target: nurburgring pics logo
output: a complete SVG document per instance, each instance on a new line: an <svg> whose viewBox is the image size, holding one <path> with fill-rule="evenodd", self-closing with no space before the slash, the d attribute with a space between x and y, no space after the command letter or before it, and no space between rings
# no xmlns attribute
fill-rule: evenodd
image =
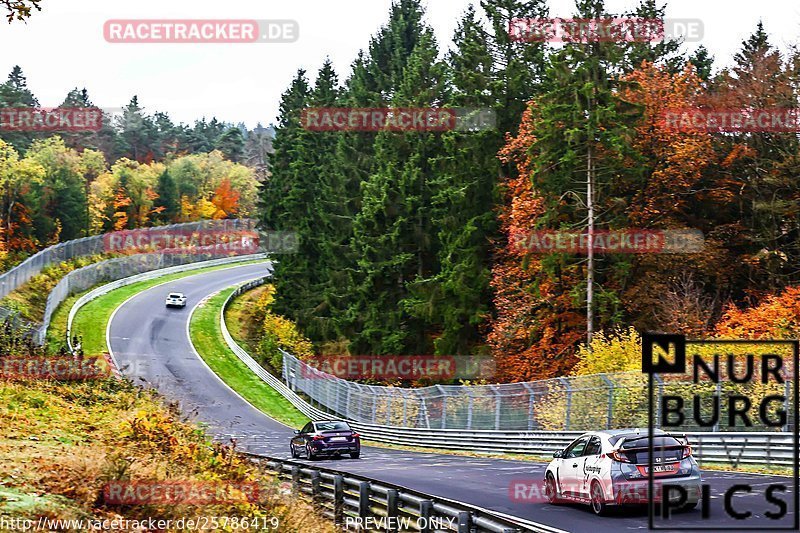
<svg viewBox="0 0 800 533"><path fill-rule="evenodd" d="M442 132L449 131L470 132L496 129L496 114L492 108L362 108L330 107L327 108L306 108L302 110L300 121L303 128L309 131L320 132L342 131L361 132L376 132L380 131L401 132Z"/></svg>
<svg viewBox="0 0 800 533"><path fill-rule="evenodd" d="M299 38L299 23L294 20L268 20L182 19L114 19L105 22L103 30L105 40L110 43L287 43L296 42Z"/></svg>
<svg viewBox="0 0 800 533"><path fill-rule="evenodd" d="M661 115L661 119L668 130L679 132L716 132L720 133L757 132L794 133L800 132L800 109L786 108L757 109L747 108L699 108L676 108L664 110Z"/></svg>
<svg viewBox="0 0 800 533"><path fill-rule="evenodd" d="M53 132L74 132L99 131L103 126L103 112L100 108L94 107L79 108L74 107L41 108L35 107L11 107L7 108L0 108L0 131Z"/></svg>
<svg viewBox="0 0 800 533"><path fill-rule="evenodd" d="M656 485L654 462L654 431L657 427L671 434L696 431L715 433L714 441L723 441L722 450L716 450L709 441L692 443L699 461L726 462L728 472L714 485L702 483L700 489L700 524L692 526L692 530L724 529L731 530L797 530L800 525L798 510L798 467L798 447L800 440L798 421L798 359L800 355L800 340L687 340L683 335L647 333L642 336L642 369L649 379L649 449L647 467L649 494L661 492L661 497L652 498L649 503L649 526L651 530L669 530L682 529L675 523L682 515L674 513L688 503L688 491L678 481L671 483L669 478L661 477ZM770 438L791 442L792 477L784 481L778 476L757 478L757 483L750 483L753 475L746 471L736 472L744 453L755 452L762 462L760 466L770 468L777 455L770 450ZM742 440L744 444L737 458L736 448Z"/></svg>
<svg viewBox="0 0 800 533"><path fill-rule="evenodd" d="M698 230L652 230L629 229L625 230L597 230L591 233L550 230L539 230L528 232L519 232L511 236L512 246L518 251L534 253L546 253L559 252L564 253L587 254L590 248L594 253L630 253L634 254L655 253L697 253L702 251L704 246L704 235Z"/></svg>
<svg viewBox="0 0 800 533"><path fill-rule="evenodd" d="M509 35L512 40L525 42L570 43L615 42L660 42L667 39L676 40L681 39L686 42L697 42L702 39L704 31L703 21L696 19L653 19L630 17L609 17L605 18L514 18L509 24Z"/></svg>

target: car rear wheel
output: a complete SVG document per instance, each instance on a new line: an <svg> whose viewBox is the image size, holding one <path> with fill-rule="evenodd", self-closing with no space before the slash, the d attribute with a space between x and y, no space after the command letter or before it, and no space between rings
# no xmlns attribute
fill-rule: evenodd
<svg viewBox="0 0 800 533"><path fill-rule="evenodd" d="M607 513L608 507L605 502L605 498L602 487L598 481L594 481L591 486L591 506L594 513L599 516L603 516Z"/></svg>
<svg viewBox="0 0 800 533"><path fill-rule="evenodd" d="M360 456L360 451L356 451L358 452L352 452L350 453L350 457L353 459L358 459Z"/></svg>
<svg viewBox="0 0 800 533"><path fill-rule="evenodd" d="M682 511L687 512L694 510L698 505L698 501L694 501L686 504L681 508Z"/></svg>
<svg viewBox="0 0 800 533"><path fill-rule="evenodd" d="M555 481L554 477L550 472L546 476L545 486L545 490L547 501L551 504L558 504L557 490Z"/></svg>

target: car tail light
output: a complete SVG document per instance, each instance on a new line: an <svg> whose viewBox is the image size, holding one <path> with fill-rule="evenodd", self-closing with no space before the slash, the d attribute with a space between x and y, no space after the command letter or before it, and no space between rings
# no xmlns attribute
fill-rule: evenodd
<svg viewBox="0 0 800 533"><path fill-rule="evenodd" d="M683 448L682 459L685 459L691 456L692 456L692 450L690 445L687 445Z"/></svg>
<svg viewBox="0 0 800 533"><path fill-rule="evenodd" d="M613 451L609 453L609 457L613 460L618 462L629 463L631 462L626 456L622 454L618 451Z"/></svg>
<svg viewBox="0 0 800 533"><path fill-rule="evenodd" d="M356 432L352 432L354 433L350 436L353 438L359 438L360 436L360 434Z"/></svg>
<svg viewBox="0 0 800 533"><path fill-rule="evenodd" d="M326 437L319 435L315 435L312 440L317 441L322 440Z"/></svg>

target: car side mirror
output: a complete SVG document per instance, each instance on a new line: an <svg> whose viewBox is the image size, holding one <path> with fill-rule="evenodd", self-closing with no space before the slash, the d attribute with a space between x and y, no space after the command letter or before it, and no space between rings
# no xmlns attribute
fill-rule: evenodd
<svg viewBox="0 0 800 533"><path fill-rule="evenodd" d="M296 430L295 428L294 433L295 435L299 435L300 434L300 430Z"/></svg>
<svg viewBox="0 0 800 533"><path fill-rule="evenodd" d="M561 458L564 456L564 452L563 450L559 450L553 453L553 458Z"/></svg>

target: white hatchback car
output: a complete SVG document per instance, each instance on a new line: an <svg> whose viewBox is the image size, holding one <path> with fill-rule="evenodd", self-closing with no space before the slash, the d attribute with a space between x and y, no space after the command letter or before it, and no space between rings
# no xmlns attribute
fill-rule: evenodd
<svg viewBox="0 0 800 533"><path fill-rule="evenodd" d="M597 515L605 514L609 506L628 504L647 504L649 500L649 438L647 429L625 429L589 432L579 437L563 450L556 451L545 473L545 492L550 503L573 502L588 503ZM662 484L677 485L685 490L685 499L682 506L685 511L696 507L701 495L701 473L687 442L682 443L674 437L660 430L655 430L653 441L653 469L655 501L660 501ZM683 496L676 490L668 490L670 498L678 503Z"/></svg>
<svg viewBox="0 0 800 533"><path fill-rule="evenodd" d="M184 308L186 305L186 296L182 293L169 293L166 299L166 307L177 307Z"/></svg>

